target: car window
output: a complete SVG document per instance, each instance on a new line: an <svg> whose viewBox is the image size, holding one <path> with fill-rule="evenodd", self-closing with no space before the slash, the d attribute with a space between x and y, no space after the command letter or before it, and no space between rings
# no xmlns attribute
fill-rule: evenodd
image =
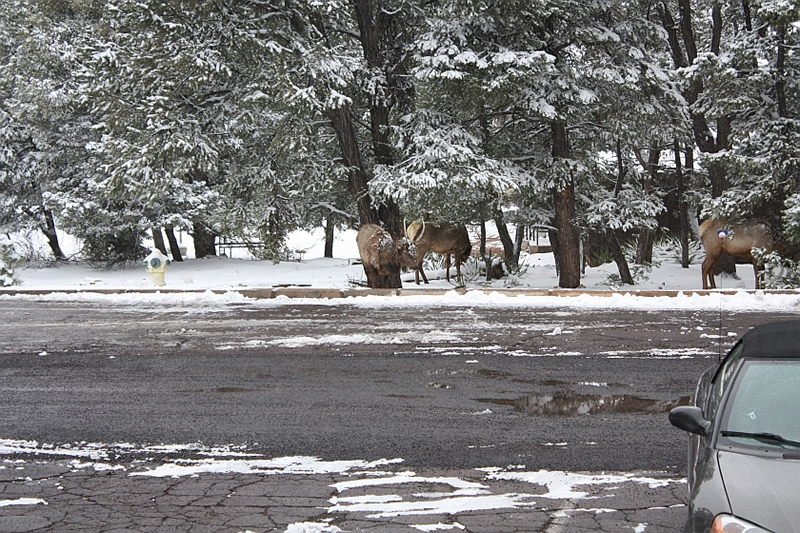
<svg viewBox="0 0 800 533"><path fill-rule="evenodd" d="M706 420L712 420L715 416L727 388L740 360L743 347L743 343L739 342L730 352L723 362L714 379L705 405L702 406Z"/></svg>
<svg viewBox="0 0 800 533"><path fill-rule="evenodd" d="M785 439L800 442L800 361L788 360L748 360L744 364L736 379L728 404L722 426L723 431L751 433L768 433L781 436ZM751 439L750 444L755 444Z"/></svg>

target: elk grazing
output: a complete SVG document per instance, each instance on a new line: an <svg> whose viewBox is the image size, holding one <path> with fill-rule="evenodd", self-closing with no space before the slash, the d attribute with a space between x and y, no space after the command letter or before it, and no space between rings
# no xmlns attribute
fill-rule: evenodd
<svg viewBox="0 0 800 533"><path fill-rule="evenodd" d="M417 268L417 259L415 245L405 237L394 240L389 232L374 224L366 224L359 229L356 240L368 283L371 288L401 288L400 271L402 267Z"/></svg>
<svg viewBox="0 0 800 533"><path fill-rule="evenodd" d="M422 218L407 226L405 235L416 245L417 259L415 277L415 283L419 284L420 273L425 283L429 283L422 266L425 255L429 252L444 254L446 258L446 279L450 282L450 254L453 254L453 260L455 264L458 278L461 274L460 266L470 255L472 246L465 226L456 226L449 224L435 225L427 224Z"/></svg>
<svg viewBox="0 0 800 533"><path fill-rule="evenodd" d="M759 267L752 255L752 248L762 248L769 252L774 251L774 241L770 227L763 221L751 221L731 225L724 219L710 219L702 223L698 229L705 252L705 258L702 264L703 289L716 288L714 272L718 262L723 252L735 257L749 259L753 264L755 276L755 289L760 288L759 275Z"/></svg>

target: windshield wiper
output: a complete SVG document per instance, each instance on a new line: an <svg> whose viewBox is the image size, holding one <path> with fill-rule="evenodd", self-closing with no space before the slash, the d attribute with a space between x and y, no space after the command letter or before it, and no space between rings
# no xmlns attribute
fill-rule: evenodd
<svg viewBox="0 0 800 533"><path fill-rule="evenodd" d="M736 431L722 431L721 435L725 437L733 437L748 438L765 442L771 443L784 444L795 447L800 447L800 442L788 439L776 434L764 432L756 432L756 433Z"/></svg>

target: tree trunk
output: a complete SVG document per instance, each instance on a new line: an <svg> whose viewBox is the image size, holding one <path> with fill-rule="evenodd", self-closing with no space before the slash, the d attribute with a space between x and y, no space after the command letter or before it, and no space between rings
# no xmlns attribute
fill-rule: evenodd
<svg viewBox="0 0 800 533"><path fill-rule="evenodd" d="M326 112L336 133L346 168L348 168L348 190L356 198L360 224L379 224L384 221L386 229L395 237L400 236L399 209L393 201L390 206L381 206L380 213L373 208L371 198L368 192L368 176L363 164L356 132L348 105L335 109ZM402 287L399 271L388 276L378 276L376 272L365 269L368 286L372 288L398 288Z"/></svg>
<svg viewBox="0 0 800 533"><path fill-rule="evenodd" d="M560 288L579 288L581 278L580 233L574 222L576 215L576 204L573 177L564 175L556 177L558 181L554 194L555 218L555 226L558 230L557 235L558 245L554 250L558 249L559 284ZM565 122L556 120L552 124L553 146L553 155L556 160L569 157L566 127Z"/></svg>
<svg viewBox="0 0 800 533"><path fill-rule="evenodd" d="M371 199L367 191L368 177L363 166L359 144L349 106L346 105L335 109L328 110L326 113L336 134L339 146L341 150L344 165L348 170L348 190L356 199L359 216L359 221L362 226L368 224L379 224L378 213L371 207Z"/></svg>
<svg viewBox="0 0 800 533"><path fill-rule="evenodd" d="M379 224L383 218L388 222L386 229L395 237L399 236L399 210L394 203L379 214L372 206L371 198L368 192L368 176L364 168L354 124L348 106L343 106L333 110L326 112L336 132L345 165L348 169L348 190L356 198L359 215L360 224ZM399 271L388 276L379 276L376 271L364 269L368 286L372 288L398 288L402 287Z"/></svg>
<svg viewBox="0 0 800 533"><path fill-rule="evenodd" d="M495 214L494 221L497 228L500 240L503 247L505 263L512 268L516 268L518 265L518 259L519 255L518 252L515 258L514 242L511 237L506 225L502 211L498 209Z"/></svg>
<svg viewBox="0 0 800 533"><path fill-rule="evenodd" d="M194 222L192 235L194 243L195 255L196 258L202 258L208 256L216 256L215 240L217 235L204 224L200 222Z"/></svg>
<svg viewBox="0 0 800 533"><path fill-rule="evenodd" d="M174 233L174 229L171 227L164 229L169 243L172 257L173 261L178 262L183 262L183 257L179 245Z"/></svg>
<svg viewBox="0 0 800 533"><path fill-rule="evenodd" d="M652 263L653 248L655 235L654 231L648 228L641 228L637 241L637 246L635 262L637 264L648 264Z"/></svg>
<svg viewBox="0 0 800 533"><path fill-rule="evenodd" d="M548 237L551 247L554 258L556 273L558 275L560 271L560 264L559 266L560 255L558 233L558 231L553 229L548 229Z"/></svg>
<svg viewBox="0 0 800 533"><path fill-rule="evenodd" d="M518 223L516 227L514 245L513 255L514 259L514 264L518 269L519 265L519 260L521 253L522 248L522 244L525 239L526 229L523 225Z"/></svg>
<svg viewBox="0 0 800 533"><path fill-rule="evenodd" d="M628 285L634 285L634 281L630 272L629 266L625 257L624 252L620 244L618 236L616 232L612 230L607 232L606 238L611 248L613 257L619 271L621 282Z"/></svg>
<svg viewBox="0 0 800 533"><path fill-rule="evenodd" d="M395 273L392 273L388 275L382 276L376 273L371 276L367 274L368 280L368 287L376 289L389 289L402 288L402 284L399 272ZM372 281L370 281L369 277L372 277Z"/></svg>
<svg viewBox="0 0 800 533"><path fill-rule="evenodd" d="M729 186L726 169L721 164L711 163L708 168L710 178L712 186L712 197L719 197ZM731 256L723 252L718 261L715 270L715 275L726 275L737 278L735 261Z"/></svg>
<svg viewBox="0 0 800 533"><path fill-rule="evenodd" d="M379 217L384 227L395 239L403 237L405 229L402 226L399 208L393 200L388 199L381 204L378 211Z"/></svg>
<svg viewBox="0 0 800 533"><path fill-rule="evenodd" d="M691 0L679 0L680 28L686 50L688 56L689 64L692 64L697 57L697 48L692 26L692 21Z"/></svg>
<svg viewBox="0 0 800 533"><path fill-rule="evenodd" d="M685 199L685 184L684 175L681 163L681 155L680 144L676 138L673 149L675 156L676 176L679 206L681 255L681 262L682 268L689 268L688 231L688 212L687 203ZM687 155L691 151L687 149Z"/></svg>
<svg viewBox="0 0 800 533"><path fill-rule="evenodd" d="M714 55L719 55L720 51L722 28L722 11L720 2L716 1L712 3L712 28L711 51Z"/></svg>
<svg viewBox="0 0 800 533"><path fill-rule="evenodd" d="M711 196L715 198L719 197L730 185L727 179L727 172L725 167L717 163L710 163L708 166L708 171L712 189L711 192Z"/></svg>
<svg viewBox="0 0 800 533"><path fill-rule="evenodd" d="M623 284L633 285L634 281L631 275L628 263L619 241L619 231L612 230L606 233L606 238L610 245L612 250L612 255L617 266ZM617 140L616 147L616 151L618 167L618 174L614 191L614 197L617 201L624 183L624 179L627 171L623 161L621 149L621 141Z"/></svg>
<svg viewBox="0 0 800 533"><path fill-rule="evenodd" d="M786 118L789 116L787 107L786 94L785 64L787 44L786 41L786 24L781 24L775 30L778 42L777 46L776 67L776 76L775 87L777 100L778 114L781 118Z"/></svg>
<svg viewBox="0 0 800 533"><path fill-rule="evenodd" d="M480 253L481 257L484 262L486 271L486 276L485 280L488 282L492 280L492 260L491 255L487 253L486 244L487 236L486 227L486 223L482 216L481 220L480 247Z"/></svg>
<svg viewBox="0 0 800 533"><path fill-rule="evenodd" d="M45 224L41 229L48 241L48 244L54 257L58 261L62 261L67 259L61 248L59 242L55 224L55 221L51 210L46 209L44 210Z"/></svg>
<svg viewBox="0 0 800 533"><path fill-rule="evenodd" d="M653 184L658 182L658 172L661 150L657 144L653 142L649 150L647 161L644 160L639 150L633 150L637 158L645 171L642 178L642 185L644 194L650 194ZM655 234L654 230L647 228L641 228L638 238L635 264L648 264L652 263L653 249Z"/></svg>
<svg viewBox="0 0 800 533"><path fill-rule="evenodd" d="M390 139L390 117L391 111L389 94L400 96L404 90L400 81L395 74L395 70L402 69L401 60L402 54L393 53L400 45L400 36L394 22L394 15L388 10L383 10L381 3L373 3L373 0L351 0L356 16L359 29L359 36L365 61L370 68L383 74L384 86L376 94L372 95L369 109L370 115L370 127L372 146L376 164L390 166L394 164ZM399 207L391 200L387 200L379 207L378 216L384 227L395 238L403 237Z"/></svg>
<svg viewBox="0 0 800 533"><path fill-rule="evenodd" d="M752 23L752 16L750 4L749 0L743 0L742 4L745 21L745 27L748 32L752 32L753 28Z"/></svg>
<svg viewBox="0 0 800 533"><path fill-rule="evenodd" d="M166 256L167 252L162 232L160 227L152 227L151 230L152 236L154 243L154 247L164 255Z"/></svg>
<svg viewBox="0 0 800 533"><path fill-rule="evenodd" d="M580 284L580 233L573 223L576 213L574 193L574 185L570 183L564 185L560 191L556 191L554 196L555 210L555 225L558 229L557 236L559 258L557 262L559 266L559 288L578 288Z"/></svg>
<svg viewBox="0 0 800 533"><path fill-rule="evenodd" d="M329 258L333 258L334 226L333 215L329 215L326 219L324 227L325 237L324 257Z"/></svg>

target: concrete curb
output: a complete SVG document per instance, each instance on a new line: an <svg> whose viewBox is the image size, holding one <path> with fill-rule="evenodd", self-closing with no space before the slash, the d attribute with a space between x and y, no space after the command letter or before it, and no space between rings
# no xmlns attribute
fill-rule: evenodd
<svg viewBox="0 0 800 533"><path fill-rule="evenodd" d="M40 296L50 294L100 294L113 295L136 294L202 294L208 292L216 294L237 293L252 299L273 299L279 297L313 299L328 299L373 296L440 296L453 291L462 294L500 294L508 297L527 296L575 297L584 295L601 297L624 296L653 297L676 297L680 295L690 295L705 296L715 294L727 295L750 294L800 295L800 289L780 290L726 290L722 289L708 290L607 290L585 289L432 289L379 289L357 288L337 289L331 288L287 287L263 287L261 288L214 289L177 289L163 288L141 289L103 289L99 288L59 289L31 289L9 288L0 289L0 296Z"/></svg>

